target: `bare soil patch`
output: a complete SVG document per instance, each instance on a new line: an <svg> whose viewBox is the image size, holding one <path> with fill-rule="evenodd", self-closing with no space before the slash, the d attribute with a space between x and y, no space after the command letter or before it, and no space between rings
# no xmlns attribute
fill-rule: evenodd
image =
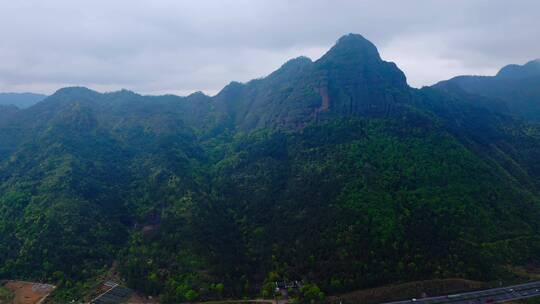
<svg viewBox="0 0 540 304"><path fill-rule="evenodd" d="M540 265L530 264L529 265L521 266L508 266L509 271L521 277L531 280L540 280Z"/></svg>
<svg viewBox="0 0 540 304"><path fill-rule="evenodd" d="M42 302L55 288L53 285L36 283L19 281L8 281L4 286L11 291L14 295L12 304L38 304Z"/></svg>

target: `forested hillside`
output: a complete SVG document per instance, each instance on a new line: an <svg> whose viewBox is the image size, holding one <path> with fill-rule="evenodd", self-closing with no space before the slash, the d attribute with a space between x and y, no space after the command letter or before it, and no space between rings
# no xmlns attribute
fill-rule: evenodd
<svg viewBox="0 0 540 304"><path fill-rule="evenodd" d="M436 84L435 87L452 92L461 91L497 100L500 104L504 104L506 114L511 114L524 119L539 122L540 118L540 58L529 62L523 65L512 64L504 67L494 76L459 76ZM484 105L494 109L493 102L484 104Z"/></svg>
<svg viewBox="0 0 540 304"><path fill-rule="evenodd" d="M130 287L168 303L248 296L271 296L274 280L304 280L316 293L333 294L396 282L456 277L490 281L504 276L504 265L540 262L540 125L519 119L498 99L439 86L417 90L409 87L404 74L392 63L382 61L375 46L361 36L352 34L340 38L334 47L316 62L304 57L291 60L269 76L245 83L232 82L213 98L198 92L189 96L144 96L128 91L100 93L84 88L64 88L28 109L0 108L0 278L18 278L50 282L60 286L51 299L58 302L84 297L94 280L114 266Z"/></svg>

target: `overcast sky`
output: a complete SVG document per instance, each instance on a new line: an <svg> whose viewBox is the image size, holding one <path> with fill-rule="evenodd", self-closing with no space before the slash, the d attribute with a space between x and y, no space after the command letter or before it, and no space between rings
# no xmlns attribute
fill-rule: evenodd
<svg viewBox="0 0 540 304"><path fill-rule="evenodd" d="M217 0L213 1L149 0L145 1L131 0L0 0L0 91L51 93L64 86L81 85L102 91L109 91L124 88L147 94L171 93L185 95L199 90L212 95L232 80L245 81L269 74L290 58L305 55L315 60L331 47L341 35L352 32L362 34L377 45L383 58L395 62L406 74L410 85L418 87L462 74L494 74L502 66L509 63L522 63L540 57L540 1L452 0L363 1L359 0Z"/></svg>

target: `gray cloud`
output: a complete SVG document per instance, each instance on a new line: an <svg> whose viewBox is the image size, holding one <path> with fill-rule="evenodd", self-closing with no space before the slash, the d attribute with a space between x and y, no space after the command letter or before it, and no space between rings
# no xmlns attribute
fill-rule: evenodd
<svg viewBox="0 0 540 304"><path fill-rule="evenodd" d="M422 86L460 74L492 74L507 63L522 63L540 56L540 2L535 0L511 1L464 0L442 1L414 0L410 1L312 0L244 0L230 1L118 0L114 1L32 0L18 1L0 0L0 91L31 91L49 93L63 86L82 85L106 91L124 88L151 94L169 93L186 94L199 90L213 94L231 80L245 81L266 75L290 58L302 55L318 58L342 35L351 32L360 33L377 44L384 59L396 62L405 72L411 85Z"/></svg>

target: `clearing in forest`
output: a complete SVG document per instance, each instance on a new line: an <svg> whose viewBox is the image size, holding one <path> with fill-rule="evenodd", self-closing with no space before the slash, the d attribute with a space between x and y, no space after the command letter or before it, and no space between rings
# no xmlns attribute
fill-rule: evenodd
<svg viewBox="0 0 540 304"><path fill-rule="evenodd" d="M9 281L3 286L10 290L14 295L12 304L37 304L42 303L45 298L55 289L55 286L47 284L36 283L20 281Z"/></svg>

